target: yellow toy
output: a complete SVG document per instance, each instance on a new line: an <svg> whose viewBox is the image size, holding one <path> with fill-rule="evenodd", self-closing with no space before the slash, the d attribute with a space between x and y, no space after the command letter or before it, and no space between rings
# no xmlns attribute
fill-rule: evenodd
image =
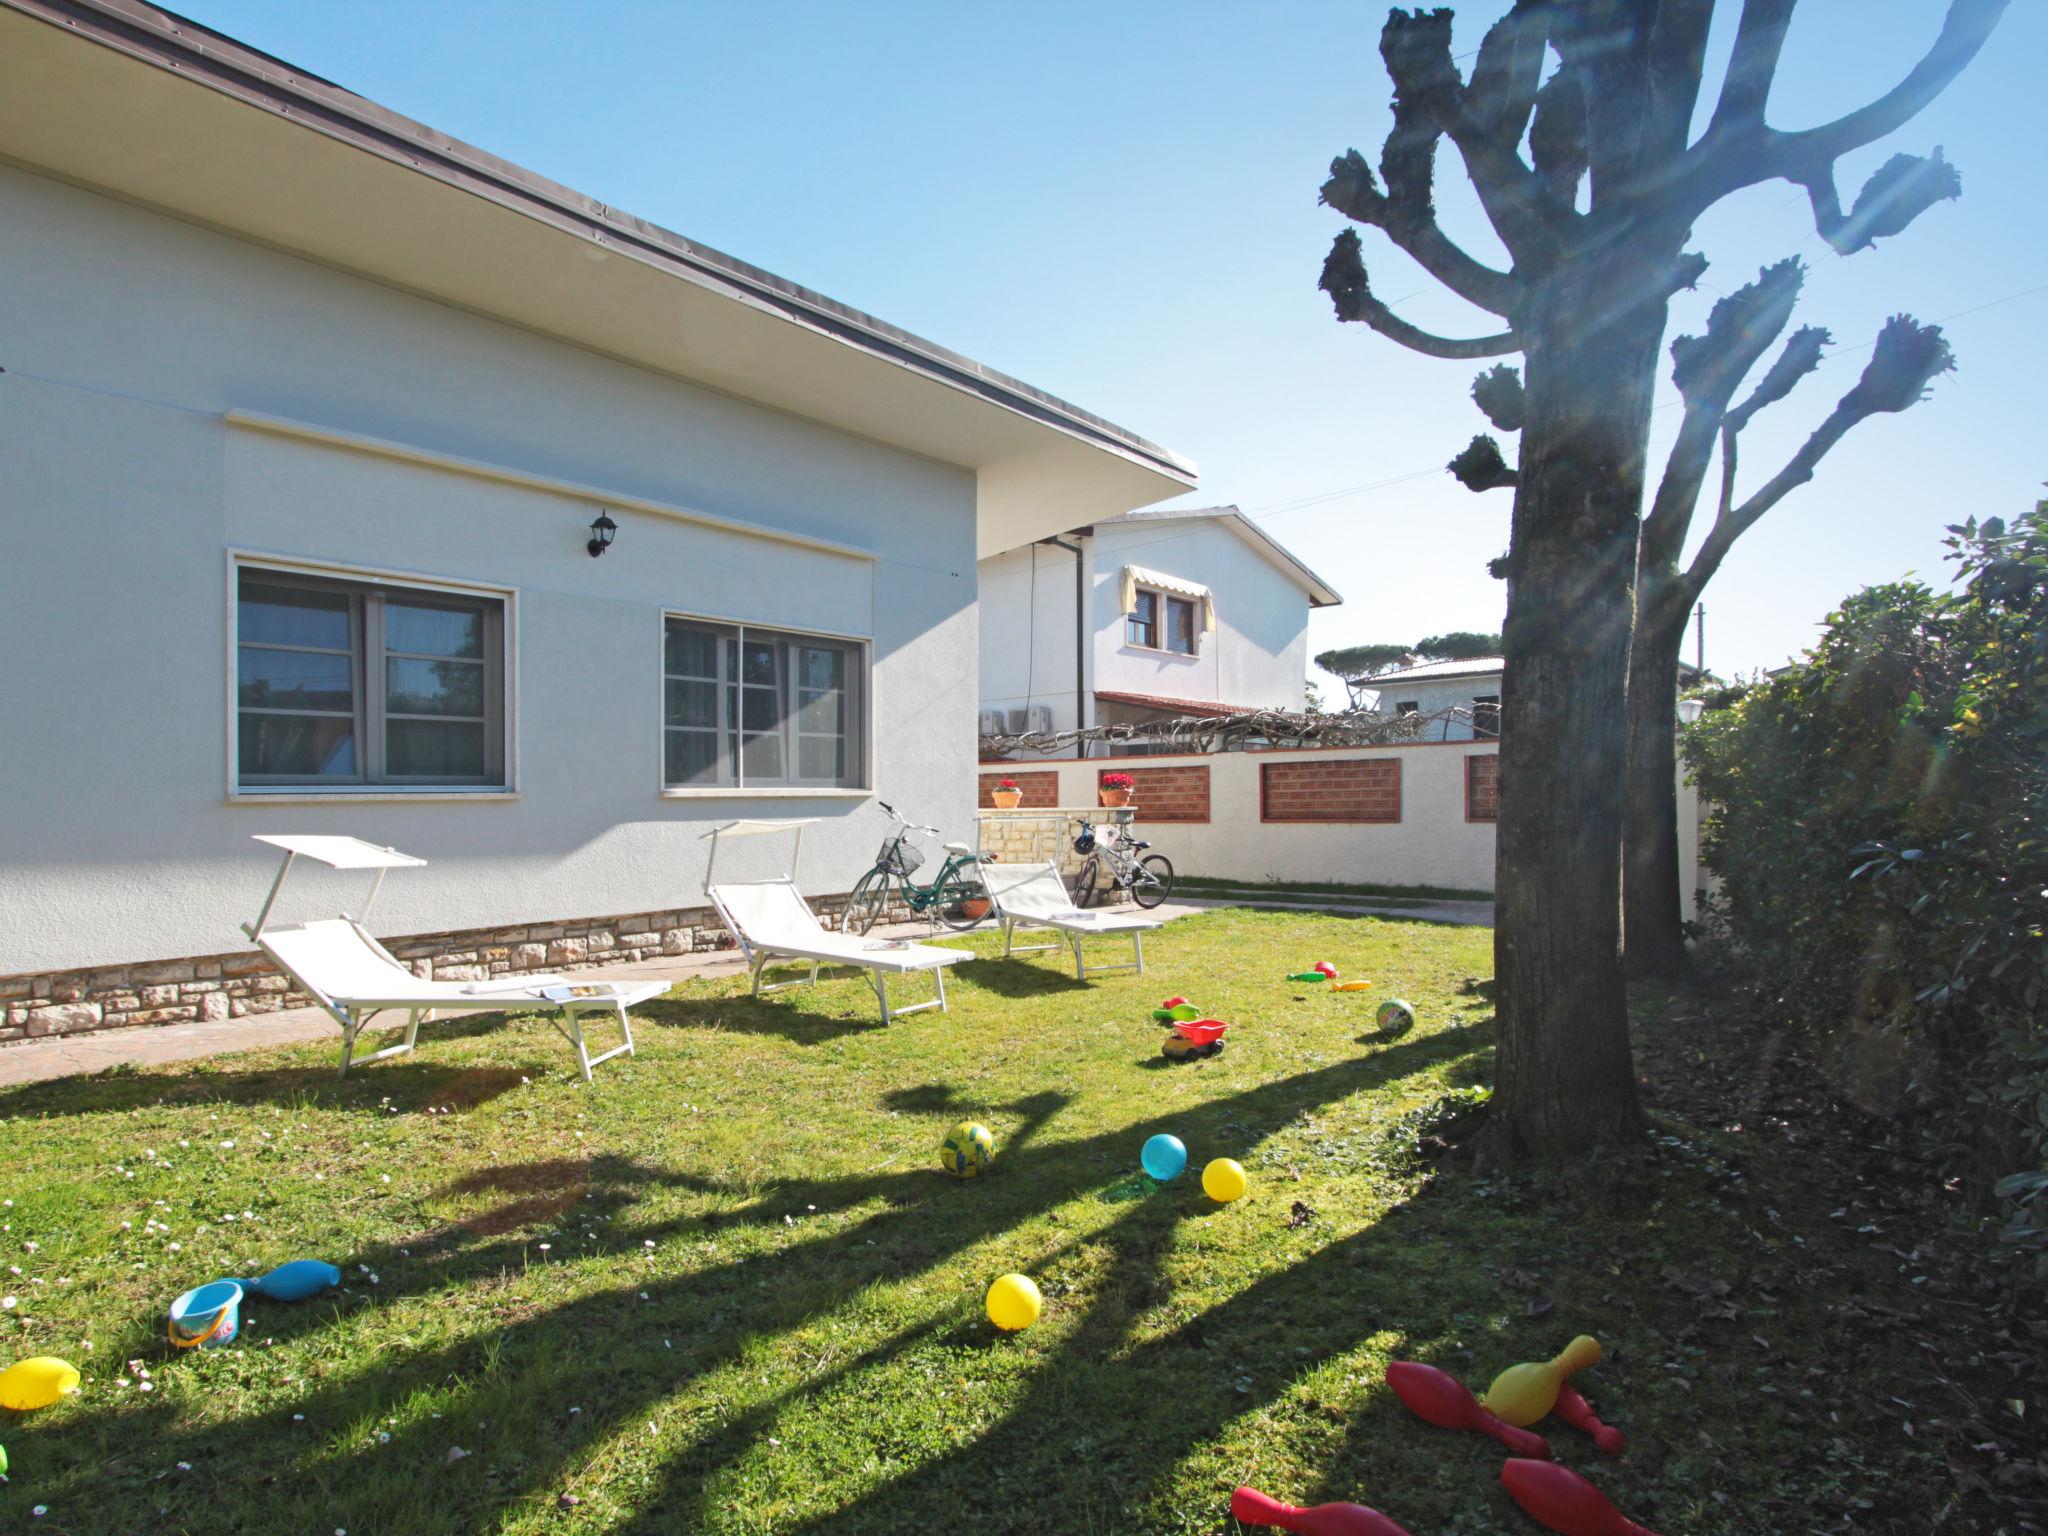
<svg viewBox="0 0 2048 1536"><path fill-rule="evenodd" d="M1563 1383L1571 1374L1597 1363L1602 1357L1601 1345L1593 1337L1582 1335L1575 1338L1551 1361L1516 1364L1497 1375L1482 1401L1486 1409L1509 1425L1525 1428L1538 1422L1553 1410Z"/></svg>
<svg viewBox="0 0 2048 1536"><path fill-rule="evenodd" d="M993 1135L984 1125L963 1120L949 1132L939 1148L939 1162L943 1171L957 1178L972 1179L989 1169L994 1155Z"/></svg>
<svg viewBox="0 0 2048 1536"><path fill-rule="evenodd" d="M46 1407L64 1395L78 1390L80 1373L74 1366L59 1358L43 1356L21 1360L0 1374L0 1405L13 1410L24 1411Z"/></svg>
<svg viewBox="0 0 2048 1536"><path fill-rule="evenodd" d="M1034 1282L1024 1275L1012 1273L1001 1276L991 1284L985 1298L985 1308L991 1323L1005 1331L1019 1331L1031 1325L1040 1317L1042 1298Z"/></svg>
<svg viewBox="0 0 2048 1536"><path fill-rule="evenodd" d="M1217 1203L1229 1203L1243 1196L1248 1188L1247 1174L1237 1161L1220 1157L1210 1162L1203 1170L1202 1183L1205 1193Z"/></svg>

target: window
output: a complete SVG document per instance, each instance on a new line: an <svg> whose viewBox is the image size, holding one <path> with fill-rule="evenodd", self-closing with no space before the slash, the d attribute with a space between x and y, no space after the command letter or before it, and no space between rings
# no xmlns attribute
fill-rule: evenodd
<svg viewBox="0 0 2048 1536"><path fill-rule="evenodd" d="M666 620L664 642L664 786L668 788L861 787L865 781L863 652L858 643L674 618Z"/></svg>
<svg viewBox="0 0 2048 1536"><path fill-rule="evenodd" d="M237 786L256 789L295 786L495 787L504 785L504 602L499 599L243 567L237 575Z"/></svg>
<svg viewBox="0 0 2048 1536"><path fill-rule="evenodd" d="M1158 594L1148 590L1140 590L1135 595L1135 606L1127 618L1126 644L1150 648L1157 648L1158 625L1157 620Z"/></svg>
<svg viewBox="0 0 2048 1536"><path fill-rule="evenodd" d="M1473 730L1475 738L1484 739L1498 738L1500 731L1500 699L1498 695L1482 695L1473 697Z"/></svg>
<svg viewBox="0 0 2048 1536"><path fill-rule="evenodd" d="M1405 715L1419 713L1419 701L1409 700L1398 702L1395 707L1396 715Z"/></svg>
<svg viewBox="0 0 2048 1536"><path fill-rule="evenodd" d="M1196 605L1189 599L1168 597L1165 601L1166 611L1166 649L1171 652L1192 656L1196 649Z"/></svg>

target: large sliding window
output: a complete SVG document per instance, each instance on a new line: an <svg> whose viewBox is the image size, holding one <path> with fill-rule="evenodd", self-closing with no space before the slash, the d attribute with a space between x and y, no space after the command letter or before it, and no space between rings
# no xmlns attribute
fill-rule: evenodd
<svg viewBox="0 0 2048 1536"><path fill-rule="evenodd" d="M294 787L501 787L505 784L504 609L503 599L242 566L237 575L237 788Z"/></svg>
<svg viewBox="0 0 2048 1536"><path fill-rule="evenodd" d="M859 788L865 784L865 685L863 648L856 642L669 617L664 634L664 786L668 788Z"/></svg>

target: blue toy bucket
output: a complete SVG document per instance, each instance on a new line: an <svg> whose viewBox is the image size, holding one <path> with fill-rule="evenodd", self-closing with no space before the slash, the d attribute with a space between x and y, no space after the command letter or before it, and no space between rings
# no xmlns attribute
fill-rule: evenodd
<svg viewBox="0 0 2048 1536"><path fill-rule="evenodd" d="M244 1294L242 1286L235 1280L221 1280L198 1287L183 1294L172 1304L169 1314L168 1335L171 1343L178 1348L213 1348L232 1342L239 1332L239 1307Z"/></svg>

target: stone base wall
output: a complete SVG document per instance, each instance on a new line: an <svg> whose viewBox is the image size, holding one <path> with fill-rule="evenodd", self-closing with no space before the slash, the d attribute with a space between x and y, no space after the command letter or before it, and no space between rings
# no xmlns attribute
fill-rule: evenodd
<svg viewBox="0 0 2048 1536"><path fill-rule="evenodd" d="M311 1005L312 1000L258 951L57 972L0 976L0 1043L128 1026L206 1022ZM475 981L498 976L637 961L734 948L734 942L711 907L700 907L504 928L406 936L379 941L423 979ZM844 905L845 896L807 898L826 926Z"/></svg>

